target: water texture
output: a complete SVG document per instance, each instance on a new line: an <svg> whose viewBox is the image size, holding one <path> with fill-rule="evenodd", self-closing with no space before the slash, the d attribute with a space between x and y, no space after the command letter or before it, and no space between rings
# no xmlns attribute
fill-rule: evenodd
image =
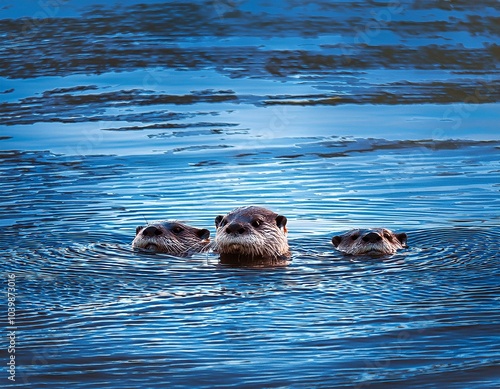
<svg viewBox="0 0 500 389"><path fill-rule="evenodd" d="M2 321L4 329L0 345L1 387L52 388L496 388L500 387L500 256L497 249L500 219L499 55L500 15L497 1L231 1L129 1L119 2L54 0L49 2L5 1L0 8L0 132ZM255 269L221 266L215 252L185 258L135 252L131 248L136 226L162 219L178 219L215 234L214 218L240 205L263 205L287 217L292 260L288 267ZM333 250L331 237L354 227L384 227L408 234L408 248L383 258L350 257Z"/></svg>

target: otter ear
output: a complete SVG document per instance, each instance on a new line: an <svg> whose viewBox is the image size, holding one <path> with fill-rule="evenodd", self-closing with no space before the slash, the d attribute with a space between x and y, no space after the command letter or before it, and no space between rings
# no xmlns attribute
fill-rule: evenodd
<svg viewBox="0 0 500 389"><path fill-rule="evenodd" d="M207 229L197 229L196 234L196 235L202 239L208 239L210 236L210 231Z"/></svg>
<svg viewBox="0 0 500 389"><path fill-rule="evenodd" d="M278 215L275 220L276 220L277 226L282 229L285 234L288 232L286 226L287 222L287 218L286 217L282 215Z"/></svg>
<svg viewBox="0 0 500 389"><path fill-rule="evenodd" d="M275 219L278 226L278 227L283 228L285 227L287 222L287 218L285 216L279 215Z"/></svg>
<svg viewBox="0 0 500 389"><path fill-rule="evenodd" d="M278 215L275 220L279 228L285 228L287 223L287 219L286 217L282 215Z"/></svg>
<svg viewBox="0 0 500 389"><path fill-rule="evenodd" d="M139 232L145 227L143 226L137 226L136 229L136 235L140 233Z"/></svg>
<svg viewBox="0 0 500 389"><path fill-rule="evenodd" d="M334 236L332 239L332 244L335 246L333 247L338 247L342 240L342 237L340 236Z"/></svg>
<svg viewBox="0 0 500 389"><path fill-rule="evenodd" d="M215 226L218 228L223 218L223 216L222 215L218 215L215 219Z"/></svg>
<svg viewBox="0 0 500 389"><path fill-rule="evenodd" d="M405 233L398 233L400 234L395 234L396 237L400 242L403 247L406 247L407 245L407 234Z"/></svg>

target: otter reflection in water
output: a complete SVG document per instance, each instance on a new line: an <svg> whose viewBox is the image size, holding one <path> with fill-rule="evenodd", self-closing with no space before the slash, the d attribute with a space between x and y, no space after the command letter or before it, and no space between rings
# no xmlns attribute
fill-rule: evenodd
<svg viewBox="0 0 500 389"><path fill-rule="evenodd" d="M221 264L243 265L250 266L283 266L288 264L291 254L288 246L286 225L287 218L262 207L249 206L237 208L224 216L220 215L215 218L216 233L214 249L220 256Z"/></svg>
<svg viewBox="0 0 500 389"><path fill-rule="evenodd" d="M398 249L407 248L407 233L395 233L387 229L381 228L373 229L354 229L347 232L342 235L332 237L332 243L337 250L349 255L363 255L378 256L394 254Z"/></svg>
<svg viewBox="0 0 500 389"><path fill-rule="evenodd" d="M132 243L132 247L136 249L140 249L151 252L165 253L178 256L184 256L205 251L209 249L210 238L209 240L210 232L206 229L200 229L175 221L160 221L160 222L149 224L146 226L140 226L136 228L136 236Z"/></svg>

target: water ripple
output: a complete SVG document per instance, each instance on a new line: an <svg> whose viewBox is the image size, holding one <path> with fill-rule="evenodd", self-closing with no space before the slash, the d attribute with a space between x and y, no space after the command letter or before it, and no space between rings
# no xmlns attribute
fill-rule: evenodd
<svg viewBox="0 0 500 389"><path fill-rule="evenodd" d="M500 272L497 238L499 231L497 104L499 99L498 60L498 14L496 1L342 2L236 2L212 1L105 4L93 0L75 4L38 4L31 8L12 2L1 9L0 92L2 206L0 212L1 275L16 275L16 386L34 387L115 388L128 387L209 388L333 388L396 387L499 388ZM214 218L236 207L253 204L266 206L286 216L293 259L288 267L255 269L220 266L215 252L185 258L135 252L130 246L137 226L153 220L178 219L215 233ZM331 236L351 228L381 226L409 233L409 247L385 258L347 257L333 249ZM8 347L2 346L0 354L7 361Z"/></svg>

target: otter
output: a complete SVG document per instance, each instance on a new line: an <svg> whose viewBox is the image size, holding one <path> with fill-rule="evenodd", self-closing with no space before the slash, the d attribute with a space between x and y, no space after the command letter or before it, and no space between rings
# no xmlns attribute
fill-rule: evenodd
<svg viewBox="0 0 500 389"><path fill-rule="evenodd" d="M136 229L136 235L132 243L132 247L150 252L165 253L177 256L185 256L205 251L209 249L210 238L210 231L206 229L199 229L182 223L177 221L161 221L145 226L138 226Z"/></svg>
<svg viewBox="0 0 500 389"><path fill-rule="evenodd" d="M381 228L373 229L353 229L339 236L332 237L332 243L336 249L348 255L363 255L378 256L394 254L398 249L407 248L407 233L395 233L387 229Z"/></svg>
<svg viewBox="0 0 500 389"><path fill-rule="evenodd" d="M254 206L236 208L225 216L220 215L215 218L216 233L214 249L219 255L221 264L245 266L284 266L288 264L291 256L287 240L286 217L262 207Z"/></svg>

